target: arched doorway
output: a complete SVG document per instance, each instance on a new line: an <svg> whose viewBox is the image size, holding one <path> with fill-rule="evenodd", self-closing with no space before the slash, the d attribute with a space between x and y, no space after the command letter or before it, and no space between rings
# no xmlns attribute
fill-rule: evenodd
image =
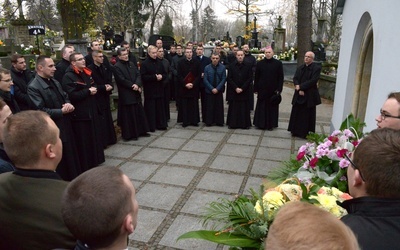
<svg viewBox="0 0 400 250"><path fill-rule="evenodd" d="M354 85L353 101L352 108L352 112L356 118L360 119L361 121L365 121L366 109L367 105L370 86L371 74L372 69L373 51L373 32L372 23L370 19L365 29L364 34L361 42L359 58L357 63L357 67Z"/></svg>

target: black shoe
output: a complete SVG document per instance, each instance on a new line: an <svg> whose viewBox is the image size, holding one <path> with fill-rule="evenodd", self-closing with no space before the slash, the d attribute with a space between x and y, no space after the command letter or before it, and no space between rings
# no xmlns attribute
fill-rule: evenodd
<svg viewBox="0 0 400 250"><path fill-rule="evenodd" d="M217 126L222 127L225 125L223 124L216 124Z"/></svg>
<svg viewBox="0 0 400 250"><path fill-rule="evenodd" d="M150 137L152 135L148 133L145 133L140 136L146 137Z"/></svg>
<svg viewBox="0 0 400 250"><path fill-rule="evenodd" d="M190 125L197 127L200 126L196 123L194 123Z"/></svg>
<svg viewBox="0 0 400 250"><path fill-rule="evenodd" d="M157 130L167 130L167 128L165 127L163 128L157 128Z"/></svg>

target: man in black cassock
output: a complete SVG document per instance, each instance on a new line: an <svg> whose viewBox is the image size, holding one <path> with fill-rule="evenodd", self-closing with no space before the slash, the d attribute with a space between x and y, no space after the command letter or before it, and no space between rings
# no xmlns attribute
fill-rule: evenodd
<svg viewBox="0 0 400 250"><path fill-rule="evenodd" d="M74 112L72 114L72 126L77 142L81 166L84 171L97 166L105 161L102 141L98 129L101 128L101 123L95 96L97 92L97 88L91 75L92 71L85 66L85 59L81 53L73 53L70 57L71 66L66 71L66 73L63 78L62 86L64 90L68 95L75 108Z"/></svg>
<svg viewBox="0 0 400 250"><path fill-rule="evenodd" d="M115 144L117 140L115 131L114 124L111 112L110 101L110 96L112 93L113 88L112 81L112 72L111 68L106 66L103 64L104 58L102 51L93 51L91 55L92 55L93 59L93 63L87 67L92 70L92 76L95 83L97 87L97 93L95 96L99 109L99 113L101 122L101 126L98 130L103 143L103 147L106 148L107 146Z"/></svg>
<svg viewBox="0 0 400 250"><path fill-rule="evenodd" d="M184 52L182 50L182 46L181 44L177 44L176 46L177 50L176 55L172 58L171 67L172 72L173 76L174 94L176 105L177 109L178 108L180 100L179 99L178 86L179 84L177 68L178 66L178 61L185 58ZM180 121L178 120L178 122L182 122Z"/></svg>
<svg viewBox="0 0 400 250"><path fill-rule="evenodd" d="M317 85L321 71L321 66L313 62L315 56L313 52L309 51L305 55L304 60L305 64L297 68L295 75L293 79L295 90L292 101L292 109L288 129L292 134L292 136L296 136L301 138L305 138L309 132L315 132L316 118L316 105L322 104Z"/></svg>
<svg viewBox="0 0 400 250"><path fill-rule="evenodd" d="M34 108L48 113L57 126L60 130L60 136L62 143L62 158L56 169L57 173L61 176L63 180L70 181L83 172L80 165L77 141L72 130L71 115L75 108L70 102L67 95L63 90L60 83L54 78L53 79L56 69L55 64L51 58L47 56L39 56L36 63L36 70L37 74L30 84L28 86L27 92Z"/></svg>
<svg viewBox="0 0 400 250"><path fill-rule="evenodd" d="M54 73L54 77L60 84L65 74L65 71L69 68L70 64L69 58L72 53L74 53L74 46L70 44L66 44L61 50L62 59L56 64L56 72Z"/></svg>
<svg viewBox="0 0 400 250"><path fill-rule="evenodd" d="M254 91L257 95L257 101L253 124L259 129L268 130L278 127L279 107L278 103L271 102L271 98L278 93L282 92L284 76L282 62L273 58L274 53L271 47L267 47L265 50L265 58L257 63L255 72Z"/></svg>
<svg viewBox="0 0 400 250"><path fill-rule="evenodd" d="M211 59L209 57L205 56L204 55L204 48L202 44L199 44L196 49L196 57L193 58L199 60L201 67L201 76L199 89L200 91L201 109L201 113L202 121L205 122L206 110L206 104L205 100L206 98L206 94L204 82L204 73L205 67L211 63Z"/></svg>
<svg viewBox="0 0 400 250"><path fill-rule="evenodd" d="M130 62L132 62L134 66L138 67L138 65L136 57L133 52L130 51L130 47L128 42L127 41L123 41L122 43L121 41L121 48L125 48L128 52L128 57Z"/></svg>
<svg viewBox="0 0 400 250"><path fill-rule="evenodd" d="M178 92L180 100L180 104L178 110L178 121L181 121L184 128L190 125L194 126L198 126L200 120L199 113L199 106L198 102L199 92L199 83L201 75L201 66L199 61L192 58L193 52L191 48L185 48L185 59L178 61L177 71L178 73Z"/></svg>
<svg viewBox="0 0 400 250"><path fill-rule="evenodd" d="M244 59L245 63L250 65L252 66L253 74L254 74L256 67L257 59L251 54L250 49L248 44L244 44L242 49L243 49L245 55ZM254 83L252 82L249 88L250 88L249 95L249 100L250 110L253 111L254 109Z"/></svg>
<svg viewBox="0 0 400 250"><path fill-rule="evenodd" d="M148 48L148 56L141 66L140 72L144 90L144 107L146 115L150 130L152 133L156 130L166 130L168 126L167 122L167 118L165 110L165 99L164 82L163 80L167 78L167 74L161 61L157 59L157 47L150 45Z"/></svg>
<svg viewBox="0 0 400 250"><path fill-rule="evenodd" d="M228 68L228 72L227 83L228 87L231 91L228 110L227 121L228 128L233 129L239 128L244 129L249 129L251 126L249 99L250 84L253 82L253 73L252 66L244 62L244 52L240 50L236 52L236 60L231 63Z"/></svg>
<svg viewBox="0 0 400 250"><path fill-rule="evenodd" d="M85 57L86 66L93 64L93 59L92 55L91 55L93 51L100 51L101 49L101 44L96 39L89 44L91 45L89 49L88 47L88 53ZM110 64L109 60L106 55L102 55L105 57L103 57L104 61L103 60L104 65L110 68L111 65Z"/></svg>
<svg viewBox="0 0 400 250"><path fill-rule="evenodd" d="M128 51L124 48L120 48L117 52L119 60L114 66L114 75L118 90L118 124L121 128L121 135L124 140L137 140L139 136L151 136L147 132L149 131L149 127L142 103L141 97L142 87L140 74L136 66L130 61L129 62Z"/></svg>
<svg viewBox="0 0 400 250"><path fill-rule="evenodd" d="M168 122L170 119L170 111L169 107L170 97L170 83L172 79L172 73L170 63L165 57L164 54L164 50L161 46L161 48L157 48L157 57L159 61L161 61L167 76L163 81L164 87L164 94L165 112L167 120Z"/></svg>

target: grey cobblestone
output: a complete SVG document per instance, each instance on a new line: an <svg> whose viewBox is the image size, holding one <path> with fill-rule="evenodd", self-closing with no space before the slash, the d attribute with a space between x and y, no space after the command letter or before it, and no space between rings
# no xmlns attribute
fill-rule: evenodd
<svg viewBox="0 0 400 250"><path fill-rule="evenodd" d="M280 161L286 161L306 141L292 136L287 130L291 107L292 89L285 87L282 94L283 98L280 108L280 114L279 127L271 131L260 130L253 127L248 130L236 129L230 129L226 126L222 127L205 127L201 122L199 127L188 127L184 128L176 122L175 104L171 102L171 119L168 130L152 132L150 137L141 138L137 141L123 141L119 139L118 143L106 149L106 162L101 165L121 168L134 183L140 208L138 218L138 224L135 232L131 235L128 249L132 250L141 249L228 249L223 246L199 240L187 240L175 241L182 234L191 230L203 229L200 221L202 210L207 203L214 201L221 197L232 199L238 194L248 194L249 188L258 189L265 177L271 169L282 166ZM332 105L327 103L317 106L317 131L329 133Z"/></svg>

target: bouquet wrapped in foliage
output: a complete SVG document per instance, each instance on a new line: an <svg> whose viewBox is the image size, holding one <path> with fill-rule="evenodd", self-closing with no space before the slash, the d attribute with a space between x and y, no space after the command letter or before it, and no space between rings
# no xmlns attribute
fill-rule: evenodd
<svg viewBox="0 0 400 250"><path fill-rule="evenodd" d="M230 246L234 249L238 248L263 249L264 245L263 243L267 235L270 226L274 218L280 207L289 202L298 202L300 201L312 203L324 209L338 217L345 215L346 211L337 205L336 201L342 201L352 198L347 194L333 187L323 187L313 184L306 186L295 178L287 180L274 188L265 189L261 185L260 192L251 191L250 197L242 195L238 197L233 201L222 198L215 202L210 203L206 209L203 222L204 227L213 223L213 230L202 230L189 232L180 236L179 239L192 238L202 239Z"/></svg>
<svg viewBox="0 0 400 250"><path fill-rule="evenodd" d="M202 230L189 232L182 235L177 239L195 238L202 239L229 246L233 249L263 249L268 230L277 212L285 203L298 201L307 202L316 205L338 217L344 216L347 212L336 203L352 198L347 194L347 186L346 169L350 163L344 158L344 154L351 154L362 138L362 129L365 125L351 115L342 123L340 130L332 132L331 136L315 134L311 134L307 137L308 142L299 148L298 152L289 161L284 162L284 166L276 169L269 173L267 177L268 183L281 183L266 189L262 185L259 192L250 189L250 196L241 195L232 201L222 198L207 205L203 220L203 227L212 224L211 230Z"/></svg>
<svg viewBox="0 0 400 250"><path fill-rule="evenodd" d="M266 178L270 181L281 182L287 178L296 177L305 184L314 183L321 186L330 186L335 187L343 192L347 192L347 179L346 175L347 169L350 163L345 157L345 155L350 155L361 140L363 135L362 129L365 125L351 115L349 115L345 121L341 125L340 130L336 130L330 136L312 133L307 136L308 142L300 147L296 155L292 157L289 161L283 162L284 166L281 168L277 168L271 171Z"/></svg>

